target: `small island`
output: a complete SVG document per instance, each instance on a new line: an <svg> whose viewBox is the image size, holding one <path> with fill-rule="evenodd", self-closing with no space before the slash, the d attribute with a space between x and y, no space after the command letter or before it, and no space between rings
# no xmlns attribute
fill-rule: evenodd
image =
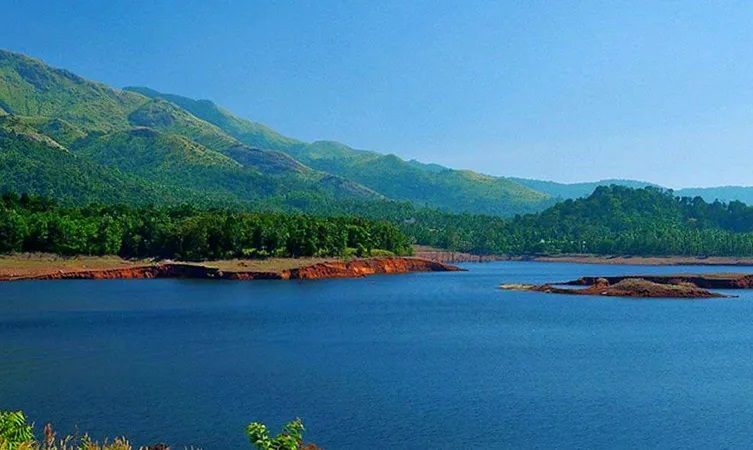
<svg viewBox="0 0 753 450"><path fill-rule="evenodd" d="M737 273L713 273L709 274L634 275L601 277L582 277L578 279L562 283L549 283L540 285L522 284L502 284L500 288L506 290L530 291L556 294L648 298L685 298L689 299L710 298L730 298L734 296L713 292L707 289L744 289L753 288L753 275ZM588 286L584 288L566 287L562 286Z"/></svg>

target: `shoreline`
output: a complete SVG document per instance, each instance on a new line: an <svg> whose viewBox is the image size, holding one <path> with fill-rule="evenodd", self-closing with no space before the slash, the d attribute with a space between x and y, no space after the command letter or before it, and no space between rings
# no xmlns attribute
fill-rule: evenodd
<svg viewBox="0 0 753 450"><path fill-rule="evenodd" d="M594 264L623 265L668 266L674 265L685 266L753 266L753 257L677 256L647 256L613 255L575 254L551 255L479 255L433 248L416 246L414 250L414 255L421 258L444 263L482 262L505 261Z"/></svg>
<svg viewBox="0 0 753 450"><path fill-rule="evenodd" d="M536 255L505 256L498 259L506 261L527 261L553 263L571 263L590 264L623 265L666 266L753 266L753 257L720 257L666 256L635 256L613 255L560 255L554 256Z"/></svg>
<svg viewBox="0 0 753 450"><path fill-rule="evenodd" d="M400 274L418 272L448 272L465 270L451 265L415 257L380 257L345 260L331 259L273 260L264 265L264 261L248 260L194 262L181 262L167 261L157 262L139 261L133 262L110 257L99 259L91 257L82 258L36 257L16 258L5 256L0 261L0 282L39 280L84 279L140 279L175 278L230 280L296 280L346 278L361 278L372 275L385 274ZM70 262L81 261L87 263L76 265Z"/></svg>

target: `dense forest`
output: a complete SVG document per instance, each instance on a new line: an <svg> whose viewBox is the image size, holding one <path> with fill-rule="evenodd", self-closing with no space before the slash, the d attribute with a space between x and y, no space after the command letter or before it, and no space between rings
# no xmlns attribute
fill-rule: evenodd
<svg viewBox="0 0 753 450"><path fill-rule="evenodd" d="M235 257L369 255L376 249L408 255L412 243L483 254L550 254L573 253L653 255L753 256L753 208L739 202L705 202L702 198L676 197L673 192L651 187L636 189L613 185L596 189L589 197L561 202L541 213L518 216L508 220L491 216L445 213L434 210L416 208L407 202L372 202L342 201L325 206L304 196L287 200L306 209L310 214L294 213L269 203L246 209L209 208L186 205L156 207L94 204L84 207L60 205L49 199L25 195L4 194L0 203L0 252L39 251L63 254L120 255L126 257L162 257L192 259L211 259Z"/></svg>
<svg viewBox="0 0 753 450"><path fill-rule="evenodd" d="M65 207L45 198L7 193L0 197L0 253L21 252L46 252L67 255L119 255L125 257L158 257L190 260L274 256L282 257L367 255L385 251L400 255L411 254L410 240L394 224L355 217L316 217L311 215L295 214L239 212L223 209L198 209L189 205L166 207L139 207L94 204L83 207Z"/></svg>
<svg viewBox="0 0 753 450"><path fill-rule="evenodd" d="M652 187L637 189L614 185L597 188L589 197L561 202L541 213L518 216L510 220L480 215L451 215L416 209L414 217L399 224L400 228L417 242L438 247L480 253L531 254L590 253L595 254L676 255L753 256L753 208L739 202L705 202L702 198L676 197L672 192Z"/></svg>

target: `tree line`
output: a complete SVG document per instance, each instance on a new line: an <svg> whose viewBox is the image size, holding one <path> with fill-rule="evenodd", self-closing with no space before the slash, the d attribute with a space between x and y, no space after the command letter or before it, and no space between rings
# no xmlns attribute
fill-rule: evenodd
<svg viewBox="0 0 753 450"><path fill-rule="evenodd" d="M476 253L499 254L551 254L574 253L653 255L753 256L753 208L740 202L706 202L702 198L676 197L673 192L651 187L636 189L613 185L597 188L589 197L563 201L540 213L517 216L509 220L489 216L444 214L430 211L416 211L411 220L403 221L397 226L417 242L442 248Z"/></svg>
<svg viewBox="0 0 753 450"><path fill-rule="evenodd" d="M242 212L223 209L198 209L189 205L140 207L94 204L81 207L64 207L47 198L7 193L0 196L0 253L25 252L46 252L67 255L118 255L124 257L155 257L194 260L245 257L367 256L382 250L403 256L411 253L411 240L393 224L351 216L319 217L313 215L257 212Z"/></svg>
<svg viewBox="0 0 753 450"><path fill-rule="evenodd" d="M215 259L232 257L369 255L379 248L398 254L409 254L414 243L452 250L483 254L555 254L568 253L665 255L753 256L753 208L740 202L707 202L699 197L676 197L672 192L650 187L635 189L619 186L598 187L589 197L563 201L540 213L516 216L510 219L472 214L457 214L416 207L407 202L368 202L346 201L334 202L326 208L315 202L306 204L308 214L279 210L275 212L188 206L137 207L120 205L61 206L48 199L26 195L4 194L0 203L0 252L38 251L62 254L117 255L128 257L161 257L191 259ZM297 199L302 206L307 199Z"/></svg>

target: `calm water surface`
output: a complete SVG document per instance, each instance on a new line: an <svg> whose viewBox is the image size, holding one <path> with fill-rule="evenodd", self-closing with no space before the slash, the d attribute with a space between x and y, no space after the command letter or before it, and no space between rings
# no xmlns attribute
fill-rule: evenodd
<svg viewBox="0 0 753 450"><path fill-rule="evenodd" d="M753 290L734 300L635 300L551 295L497 290L499 283L561 281L585 275L721 271L741 271L741 268L611 266L514 262L464 265L470 272L418 274L351 280L230 282L186 280L131 280L0 283L0 409L22 409L39 425L51 420L60 431L89 430L96 438L125 434L139 444L167 441L177 448L192 445L208 450L250 448L243 435L244 425L256 419L276 428L299 415L305 421L307 438L328 449L413 448L496 448L753 447Z"/></svg>

